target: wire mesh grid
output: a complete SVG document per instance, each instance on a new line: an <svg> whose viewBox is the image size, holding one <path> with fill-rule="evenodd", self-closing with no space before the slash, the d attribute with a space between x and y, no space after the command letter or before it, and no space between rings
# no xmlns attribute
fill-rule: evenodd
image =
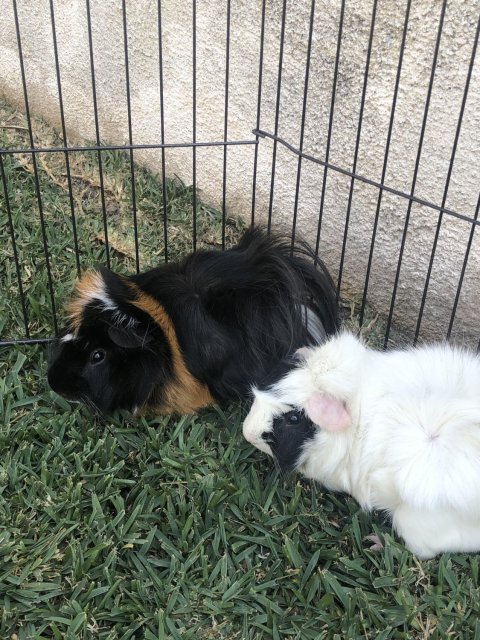
<svg viewBox="0 0 480 640"><path fill-rule="evenodd" d="M31 71L42 52L23 49L30 35L24 6L15 0L5 17L14 35L26 131L23 146L13 143L0 148L0 168L3 197L4 226L8 231L7 257L14 266L15 279L5 275L6 314L16 318L3 324L0 346L48 341L58 329L60 309L58 256L52 252L49 228L56 224L54 212L46 221L45 177L38 161L54 153L64 158L68 213L69 277L78 276L85 267L78 228L81 209L76 201L72 159L84 152L95 158L98 175L98 213L102 226L102 262L112 267L111 220L106 194L105 164L108 153L124 153L128 164L130 232L133 238L133 263L137 273L142 267L138 214L138 170L136 153L157 152L163 214L155 222L162 232L161 259L168 261L175 241L166 212L168 204L168 155L180 150L190 152L188 176L191 180L191 251L199 247L197 187L204 187L198 173L211 158L200 154L205 150L222 152L217 167L222 248L226 247L227 218L241 193L242 211L251 224L263 222L270 230L278 224L290 231L292 247L299 234L307 238L333 271L342 296L354 301L360 324L365 323L369 301L383 314L382 343L388 346L397 319L409 341L416 342L425 335L475 341L476 261L475 229L479 223L478 162L471 150L478 151L478 138L470 146L463 141L478 135L472 89L477 96L478 74L475 67L480 20L474 6L468 14L468 27L460 31L459 7L454 3L422 3L431 13L430 28L421 33L421 14L410 0L398 4L390 21L382 3L330 3L329 12L321 2L250 2L243 12L236 2L211 3L223 38L215 42L201 5L192 1L182 35L190 43L181 53L189 57L187 94L191 121L187 137L168 140L166 103L179 95L164 71L181 46L169 21L174 3L160 0L150 8L148 34L155 34L157 95L154 104L160 120L159 136L137 141L131 77L144 43L137 14L126 0L109 3L118 16L117 64L122 69L126 112L126 143L104 143L97 89L107 78L98 75L99 40L98 3L86 0L81 16L86 35L94 142L69 142L62 74L62 54L57 35L57 13L61 8L52 0L47 2L51 54L46 63L54 67L59 130L56 144L38 145L32 120L30 93ZM37 209L30 223L39 227L42 254L34 266L46 281L45 295L37 299L21 258L26 252L18 226L19 197L12 177L18 169L17 157L28 163ZM222 114L219 139L204 139L209 105L199 98L199 82L206 53L223 61L213 82L216 111ZM236 123L244 97L236 86L241 75L249 85L243 138ZM256 44L242 68L242 28ZM407 92L416 88L414 123L409 127ZM394 171L402 154L408 156L409 168L398 181ZM235 153L243 147L250 169L238 172ZM417 41L424 44L421 68L412 67ZM442 161L435 156L435 138L447 122L449 134L437 142ZM447 113L437 117L441 98L451 92ZM38 305L50 317L46 325L34 321ZM372 113L382 94L378 131ZM378 145L374 159L365 152L369 141ZM428 170L436 178L432 189L426 188ZM446 69L455 72L455 86L451 85ZM415 145L401 130L411 128ZM347 150L338 151L345 139Z"/></svg>

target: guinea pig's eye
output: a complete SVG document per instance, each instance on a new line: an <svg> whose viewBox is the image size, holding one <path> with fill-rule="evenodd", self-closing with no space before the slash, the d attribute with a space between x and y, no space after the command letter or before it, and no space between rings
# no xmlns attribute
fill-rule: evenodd
<svg viewBox="0 0 480 640"><path fill-rule="evenodd" d="M291 412L288 416L288 423L294 425L298 424L300 421L300 417L299 413L295 412Z"/></svg>
<svg viewBox="0 0 480 640"><path fill-rule="evenodd" d="M94 365L101 363L105 358L106 354L105 350L103 349L96 349L91 352L90 357L90 363Z"/></svg>

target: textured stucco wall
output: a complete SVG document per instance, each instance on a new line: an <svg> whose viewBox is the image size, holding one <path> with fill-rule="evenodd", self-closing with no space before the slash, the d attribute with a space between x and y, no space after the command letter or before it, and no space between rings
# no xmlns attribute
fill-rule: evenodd
<svg viewBox="0 0 480 640"><path fill-rule="evenodd" d="M416 196L441 204L480 8L480 2L452 0L447 7L415 192ZM420 0L412 3L385 183L408 193L411 187L441 7L441 0ZM381 176L406 5L402 0L380 0L378 4L356 172L377 181ZM373 3L369 0L346 1L329 162L347 169L352 168ZM101 138L120 144L128 140L121 0L91 0L91 10ZM133 139L136 143L160 141L157 3L150 0L127 1ZM59 54L67 125L72 140L95 138L85 0L55 0ZM261 0L232 0L228 132L229 140L251 139L256 120L261 10ZM163 0L163 27L166 142L189 142L192 138L192 2ZM222 140L224 119L226 0L205 0L197 4L197 140ZM341 2L337 0L319 0L316 4L304 146L305 151L321 159L325 155ZM48 0L18 0L20 22L31 110L56 124L60 121ZM470 232L470 224L444 215L422 325L422 337L445 335ZM310 6L309 0L288 1L278 134L297 147L299 143ZM413 204L405 248L394 321L411 333L414 328L439 215L433 209ZM480 72L475 61L446 206L470 217L476 210L480 180ZM407 200L384 192L381 204L368 298L381 313L388 313L407 208ZM358 182L353 193L343 276L344 291L359 294L363 287L379 190ZM324 197L320 249L334 275L338 274L351 179L328 170ZM274 128L282 0L267 0L261 126L271 132ZM0 0L0 94L22 108L23 101L11 0ZM227 201L228 211L251 215L253 146L228 148ZM480 250L477 231L474 236L454 330L457 337L480 335L476 312L479 289ZM303 161L297 230L315 242L324 173L323 167ZM273 214L274 224L289 224L292 218L298 159L280 145L277 152ZM223 148L197 150L197 182L203 197L217 205L221 201ZM259 150L256 202L257 219L262 219L268 210L271 178L272 142L262 139ZM167 172L192 180L192 150L186 149L167 150ZM136 160L160 171L159 151L136 151Z"/></svg>

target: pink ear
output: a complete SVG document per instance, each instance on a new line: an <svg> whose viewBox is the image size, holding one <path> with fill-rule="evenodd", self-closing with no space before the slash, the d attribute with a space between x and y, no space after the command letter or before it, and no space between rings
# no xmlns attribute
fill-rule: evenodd
<svg viewBox="0 0 480 640"><path fill-rule="evenodd" d="M322 428L329 431L338 431L343 430L349 427L351 423L351 417L341 400L327 394L319 392L315 392L306 402L304 408L309 418L316 424Z"/></svg>
<svg viewBox="0 0 480 640"><path fill-rule="evenodd" d="M309 347L303 347L296 350L294 355L296 358L305 360L308 356L310 350Z"/></svg>

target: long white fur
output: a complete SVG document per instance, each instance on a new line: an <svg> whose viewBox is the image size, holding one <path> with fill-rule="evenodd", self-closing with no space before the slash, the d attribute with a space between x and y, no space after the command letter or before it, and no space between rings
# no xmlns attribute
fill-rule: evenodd
<svg viewBox="0 0 480 640"><path fill-rule="evenodd" d="M115 302L108 293L106 284L100 272L94 272L89 279L90 286L81 289L80 297L83 308L94 301L100 309L112 312L112 319L118 326L122 326L127 329L133 328L138 323L135 319L120 311ZM78 327L74 333L68 333L59 340L64 343L74 340L78 338Z"/></svg>
<svg viewBox="0 0 480 640"><path fill-rule="evenodd" d="M106 310L115 311L117 310L117 306L108 294L107 291L106 285L100 273L97 273L95 278L93 281L94 286L89 290L82 293L85 300L85 304L97 300L102 307Z"/></svg>
<svg viewBox="0 0 480 640"><path fill-rule="evenodd" d="M320 392L328 394L345 406L351 418L350 427L339 431L329 430L328 425L319 424L315 438L305 445L299 461L301 471L308 477L318 480L330 489L348 492L366 509L384 509L392 516L394 528L404 539L408 548L422 558L429 558L441 552L480 551L480 358L471 352L443 344L380 353L367 348L351 333L341 333L321 346L300 350L305 361L266 392L254 390L255 400L244 424L244 437L267 454L272 452L261 436L272 429L274 417L294 407L306 410L310 399Z"/></svg>

